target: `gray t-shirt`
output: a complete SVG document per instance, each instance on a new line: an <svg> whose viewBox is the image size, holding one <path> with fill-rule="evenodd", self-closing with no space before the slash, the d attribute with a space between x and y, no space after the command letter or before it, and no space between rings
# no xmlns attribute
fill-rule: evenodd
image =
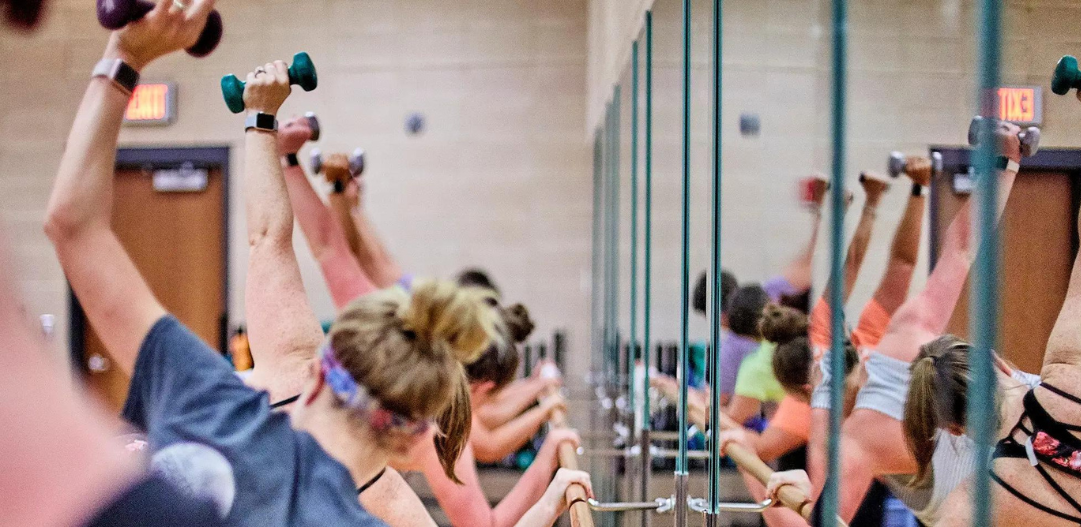
<svg viewBox="0 0 1081 527"><path fill-rule="evenodd" d="M226 362L172 316L165 316L153 325L140 348L123 417L146 431L152 452L151 466L187 492L214 500L227 525L260 527L345 525L358 526L383 526L382 522L365 511L358 502L356 486L347 469L328 455L308 433L293 429L286 414L271 412L265 393L249 389L233 373Z"/></svg>

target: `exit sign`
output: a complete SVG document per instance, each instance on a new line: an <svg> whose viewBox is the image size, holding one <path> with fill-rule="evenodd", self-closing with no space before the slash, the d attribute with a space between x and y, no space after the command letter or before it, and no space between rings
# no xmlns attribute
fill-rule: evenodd
<svg viewBox="0 0 1081 527"><path fill-rule="evenodd" d="M1032 125L1042 124L1042 88L1038 86L1007 86L998 88L997 92L998 98L998 111L1000 120L1009 121L1017 124Z"/></svg>
<svg viewBox="0 0 1081 527"><path fill-rule="evenodd" d="M124 118L125 124L138 125L169 125L175 120L176 85L172 83L152 83L137 85L129 101Z"/></svg>

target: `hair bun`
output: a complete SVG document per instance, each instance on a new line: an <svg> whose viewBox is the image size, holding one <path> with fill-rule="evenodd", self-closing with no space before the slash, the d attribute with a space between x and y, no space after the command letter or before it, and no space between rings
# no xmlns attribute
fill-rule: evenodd
<svg viewBox="0 0 1081 527"><path fill-rule="evenodd" d="M515 304L511 306L503 309L503 316L508 332L514 343L522 343L527 339L534 329L535 325L529 315L528 309L523 304Z"/></svg>
<svg viewBox="0 0 1081 527"><path fill-rule="evenodd" d="M778 344L782 344L799 337L806 337L808 333L808 317L798 310L770 303L763 311L763 315L759 327L762 337L766 340Z"/></svg>
<svg viewBox="0 0 1081 527"><path fill-rule="evenodd" d="M495 314L479 292L459 287L452 282L428 280L414 283L410 302L405 305L399 315L403 322L403 329L413 331L420 340L428 342L437 351L443 344L449 346L449 350L458 361L469 363L489 346L490 335L494 332Z"/></svg>

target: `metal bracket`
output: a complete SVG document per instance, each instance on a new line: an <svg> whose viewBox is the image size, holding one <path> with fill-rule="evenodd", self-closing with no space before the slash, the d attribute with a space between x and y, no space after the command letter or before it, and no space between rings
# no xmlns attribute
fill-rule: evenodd
<svg viewBox="0 0 1081 527"><path fill-rule="evenodd" d="M723 502L719 503L717 512L759 513L771 507L774 503L772 499L767 499L759 503L737 503ZM707 500L704 498L688 498L688 508L695 512L708 514L710 513Z"/></svg>

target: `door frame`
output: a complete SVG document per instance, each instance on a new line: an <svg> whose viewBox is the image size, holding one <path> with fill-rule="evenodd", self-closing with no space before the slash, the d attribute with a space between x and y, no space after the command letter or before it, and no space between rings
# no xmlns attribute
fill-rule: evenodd
<svg viewBox="0 0 1081 527"><path fill-rule="evenodd" d="M119 148L117 152L114 171L121 168L176 168L188 162L196 168L217 168L221 169L223 190L221 206L225 220L222 253L223 284L224 288L223 295L222 316L219 322L220 327L219 352L225 354L229 338L228 331L231 321L229 309L230 301L229 267L230 257L229 251L230 227L229 215L230 191L230 146L217 146L175 147L135 147ZM69 307L69 336L70 356L74 370L84 375L88 374L85 358L85 334L88 324L85 313L68 283Z"/></svg>
<svg viewBox="0 0 1081 527"><path fill-rule="evenodd" d="M1081 149L1059 148L1046 148L1038 151L1035 155L1023 159L1021 164L1022 170L1064 172L1070 178L1072 217L1076 218L1081 204ZM939 177L952 177L954 173L967 172L970 166L973 149L969 147L946 146L932 145L929 149L929 153L941 153L943 160L942 173ZM929 189L930 210L929 214L930 262L928 273L935 268L939 254L939 240L938 227L939 199L937 185L932 184ZM1071 231L1071 252L1075 257L1081 244L1076 226Z"/></svg>

